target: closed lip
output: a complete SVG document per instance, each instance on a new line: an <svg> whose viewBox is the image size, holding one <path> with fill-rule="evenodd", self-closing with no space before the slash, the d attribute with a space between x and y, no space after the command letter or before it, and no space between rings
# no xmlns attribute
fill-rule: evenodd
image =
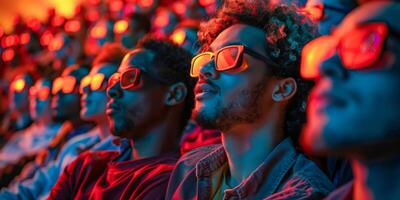
<svg viewBox="0 0 400 200"><path fill-rule="evenodd" d="M111 101L107 103L107 105L106 114L108 115L112 114L116 111L120 110L120 106L115 101L111 100Z"/></svg>
<svg viewBox="0 0 400 200"><path fill-rule="evenodd" d="M310 102L311 106L318 110L331 106L336 106L341 107L345 106L346 102L342 97L330 91L321 91L315 90L317 91L313 91L310 97Z"/></svg>

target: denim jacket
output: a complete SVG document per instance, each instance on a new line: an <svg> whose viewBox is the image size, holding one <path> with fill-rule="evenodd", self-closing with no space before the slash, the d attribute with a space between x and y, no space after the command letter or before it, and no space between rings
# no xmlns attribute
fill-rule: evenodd
<svg viewBox="0 0 400 200"><path fill-rule="evenodd" d="M331 182L315 163L307 158L296 150L291 139L287 138L277 145L260 166L257 167L248 177L235 187L224 190L224 199L266 199L270 200L275 199L321 199L326 196L333 190L333 186ZM224 149L222 145L211 145L209 146L201 147L190 152L181 157L176 166L170 179L166 196L166 199L180 200L199 199L197 200L211 199L216 186L212 184L212 177L217 176L220 168L227 164L227 157Z"/></svg>

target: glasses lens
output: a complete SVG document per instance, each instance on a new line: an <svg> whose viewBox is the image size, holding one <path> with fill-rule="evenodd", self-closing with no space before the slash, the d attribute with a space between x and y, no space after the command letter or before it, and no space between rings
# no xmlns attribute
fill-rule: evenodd
<svg viewBox="0 0 400 200"><path fill-rule="evenodd" d="M53 83L52 92L53 95L57 94L61 89L63 84L63 80L62 77L58 77L60 78L56 78Z"/></svg>
<svg viewBox="0 0 400 200"><path fill-rule="evenodd" d="M132 87L136 86L137 80L137 71L136 69L133 69L126 71L122 74L121 79L121 88L124 89L132 88Z"/></svg>
<svg viewBox="0 0 400 200"><path fill-rule="evenodd" d="M24 79L18 79L14 81L13 84L13 90L16 92L23 92L21 91L25 88L25 84L26 84Z"/></svg>
<svg viewBox="0 0 400 200"><path fill-rule="evenodd" d="M72 93L75 87L76 83L76 78L71 76L67 76L63 78L63 80L62 91L67 94L70 93Z"/></svg>
<svg viewBox="0 0 400 200"><path fill-rule="evenodd" d="M104 74L102 74L98 73L100 74L96 74L92 77L91 86L91 90L93 91L100 90L100 89L103 84L103 82L105 78Z"/></svg>
<svg viewBox="0 0 400 200"><path fill-rule="evenodd" d="M237 46L233 46L235 47L227 47L223 49L220 50L216 56L216 70L219 71L223 71L235 68L239 59L240 53L239 47Z"/></svg>
<svg viewBox="0 0 400 200"><path fill-rule="evenodd" d="M84 92L84 88L88 86L91 82L92 77L90 76L86 76L81 80L80 87L80 93L83 94Z"/></svg>
<svg viewBox="0 0 400 200"><path fill-rule="evenodd" d="M33 86L29 89L29 95L31 96L35 96L37 92L37 88Z"/></svg>
<svg viewBox="0 0 400 200"><path fill-rule="evenodd" d="M319 65L326 59L332 56L336 49L337 40L330 36L323 36L309 42L302 50L301 67L301 76L306 79L310 79L315 78L319 75Z"/></svg>
<svg viewBox="0 0 400 200"><path fill-rule="evenodd" d="M372 64L374 64L379 58L383 49L384 42L387 32L387 27L383 24L379 24L373 23L362 27L354 31L350 34L343 38L340 44L339 53L343 63L348 69L364 69L373 67Z"/></svg>
<svg viewBox="0 0 400 200"><path fill-rule="evenodd" d="M42 87L44 88L40 88L37 94L38 99L42 101L44 101L48 99L50 94L50 88L48 87Z"/></svg>
<svg viewBox="0 0 400 200"><path fill-rule="evenodd" d="M212 57L212 53L208 52L206 52L201 54L200 54L193 58L192 60L191 73L190 75L193 77L197 77L199 76L201 67L205 65L211 61Z"/></svg>

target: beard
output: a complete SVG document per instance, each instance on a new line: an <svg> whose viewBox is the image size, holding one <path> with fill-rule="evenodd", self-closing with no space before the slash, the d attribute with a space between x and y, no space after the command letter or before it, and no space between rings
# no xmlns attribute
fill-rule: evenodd
<svg viewBox="0 0 400 200"><path fill-rule="evenodd" d="M109 118L110 128L111 133L115 136L123 138L132 138L134 137L135 129L137 128L138 120L140 120L140 117L142 112L143 111L140 108L127 110L120 114L112 116L112 118Z"/></svg>
<svg viewBox="0 0 400 200"><path fill-rule="evenodd" d="M265 92L266 85L266 80L263 79L261 82L256 85L253 89L249 90L244 90L240 91L238 96L234 100L229 102L225 107L219 99L213 108L209 108L198 110L194 109L192 113L192 117L198 124L204 128L209 129L217 129L221 131L227 131L237 124L253 123L258 120L261 116L260 108L261 102L262 97Z"/></svg>

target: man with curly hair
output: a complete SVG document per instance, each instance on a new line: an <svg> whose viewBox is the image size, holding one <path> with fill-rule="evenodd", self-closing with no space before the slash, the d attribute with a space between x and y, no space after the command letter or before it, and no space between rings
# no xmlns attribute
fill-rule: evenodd
<svg viewBox="0 0 400 200"><path fill-rule="evenodd" d="M86 153L80 156L66 168L51 192L50 199L144 199L152 200L163 199L165 194L170 175L177 159L179 137L191 115L191 111L193 107L193 97L192 92L194 84L189 74L190 53L170 41L147 38L139 42L136 48L125 56L117 72L110 77L107 91L109 98L106 111L112 134L121 138L121 148L120 152L112 151L102 151Z"/></svg>
<svg viewBox="0 0 400 200"><path fill-rule="evenodd" d="M299 77L299 60L301 47L314 37L315 28L308 23L306 18L299 14L294 7L281 5L271 6L263 1L238 1L226 1L216 17L202 25L199 35L203 51L192 59L191 76L198 77L195 93L195 106L192 116L198 124L206 128L219 129L222 133L222 145L212 145L198 148L184 155L175 168L169 183L166 199L320 199L328 194L333 188L330 181L317 165L296 149L297 136L304 121L305 102L310 85Z"/></svg>

